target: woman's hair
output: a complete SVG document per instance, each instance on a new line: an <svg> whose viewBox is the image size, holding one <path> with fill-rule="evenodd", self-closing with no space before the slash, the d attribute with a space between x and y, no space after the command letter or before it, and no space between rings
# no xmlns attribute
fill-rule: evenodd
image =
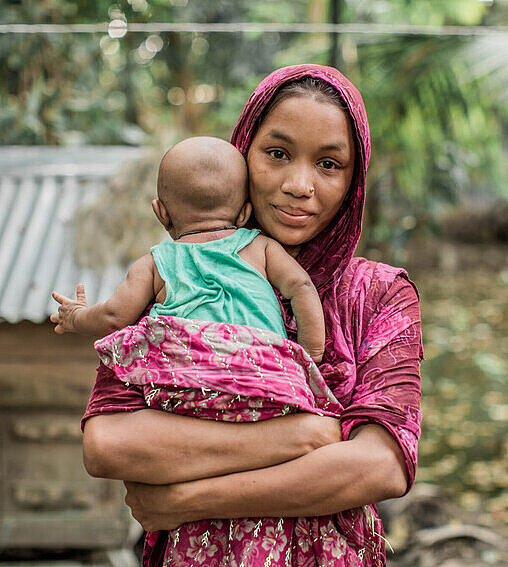
<svg viewBox="0 0 508 567"><path fill-rule="evenodd" d="M253 130L252 139L253 139L260 125L274 108L283 101L295 96L310 96L319 102L335 104L340 109L344 111L349 118L349 110L344 100L336 88L322 79L309 76L307 76L300 79L286 83L279 89L268 103L259 117Z"/></svg>
<svg viewBox="0 0 508 567"><path fill-rule="evenodd" d="M283 85L276 93L265 109L265 117L276 105L285 100L294 96L311 96L319 102L336 104L341 110L348 111L347 105L335 87L334 87L322 79L309 76L300 79Z"/></svg>

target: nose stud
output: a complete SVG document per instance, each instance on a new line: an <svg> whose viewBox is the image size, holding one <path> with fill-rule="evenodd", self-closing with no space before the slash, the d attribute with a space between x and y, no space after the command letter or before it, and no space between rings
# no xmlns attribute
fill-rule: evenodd
<svg viewBox="0 0 508 567"><path fill-rule="evenodd" d="M315 191L315 187L314 189L313 187L309 189L309 190L312 195Z"/></svg>

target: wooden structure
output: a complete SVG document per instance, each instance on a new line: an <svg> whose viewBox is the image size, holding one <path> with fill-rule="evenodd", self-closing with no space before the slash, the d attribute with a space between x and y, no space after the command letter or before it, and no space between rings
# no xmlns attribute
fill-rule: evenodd
<svg viewBox="0 0 508 567"><path fill-rule="evenodd" d="M78 282L91 277L92 302L109 293L121 275L118 269L106 274L94 274L72 264L71 220L74 209L85 196L74 193L99 190L120 153L132 156L132 150L97 148L88 152L26 148L0 149L0 203L4 204L0 226L0 265L3 269L0 284L0 558L21 549L39 550L41 555L50 550L59 550L101 552L105 560L100 565L138 565L131 548L142 530L133 520L123 501L124 491L121 482L96 479L88 476L82 464L82 438L80 423L94 380L97 361L92 339L76 335L57 336L47 318L57 305L50 300L50 293L54 286L68 294Z"/></svg>

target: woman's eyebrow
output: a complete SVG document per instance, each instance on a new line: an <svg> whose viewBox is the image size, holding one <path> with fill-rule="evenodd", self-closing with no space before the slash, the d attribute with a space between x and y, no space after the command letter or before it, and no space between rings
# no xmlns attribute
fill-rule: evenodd
<svg viewBox="0 0 508 567"><path fill-rule="evenodd" d="M320 146L319 151L332 151L343 152L347 150L348 146L347 144L340 142L337 143L327 144ZM294 143L292 138L286 134L276 129L271 129L267 134L268 137L275 138L290 144Z"/></svg>
<svg viewBox="0 0 508 567"><path fill-rule="evenodd" d="M279 139L288 143L293 143L293 141L290 137L283 133L277 130L272 130L268 131L267 135L273 138Z"/></svg>
<svg viewBox="0 0 508 567"><path fill-rule="evenodd" d="M342 143L338 143L336 144L329 144L321 146L320 149L322 151L328 151L330 150L340 152L347 150L347 144Z"/></svg>

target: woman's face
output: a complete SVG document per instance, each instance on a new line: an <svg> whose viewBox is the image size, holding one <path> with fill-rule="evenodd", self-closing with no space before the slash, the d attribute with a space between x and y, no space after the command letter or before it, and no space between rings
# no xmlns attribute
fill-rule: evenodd
<svg viewBox="0 0 508 567"><path fill-rule="evenodd" d="M250 197L257 222L267 234L290 248L305 243L321 232L335 216L350 186L354 169L355 153L352 129L346 114L334 103L316 101L312 96L302 95L284 99L273 108L261 124L250 146L247 157L250 181Z"/></svg>

